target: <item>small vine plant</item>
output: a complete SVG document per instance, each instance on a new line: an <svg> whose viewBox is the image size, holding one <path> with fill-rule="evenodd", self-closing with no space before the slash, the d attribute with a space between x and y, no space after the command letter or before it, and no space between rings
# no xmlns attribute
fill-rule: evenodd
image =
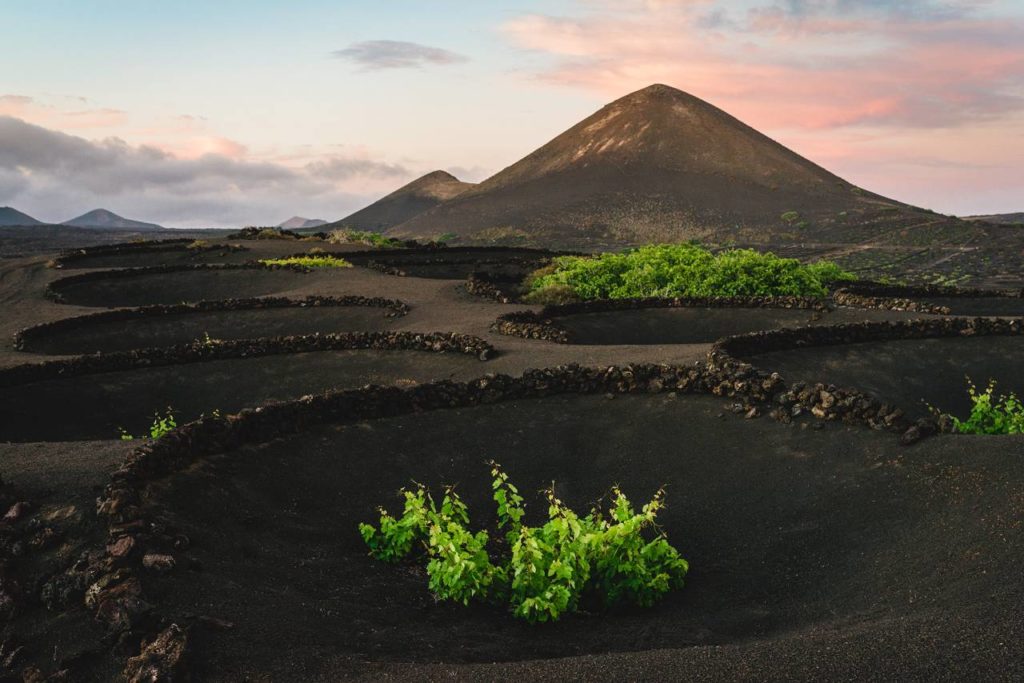
<svg viewBox="0 0 1024 683"><path fill-rule="evenodd" d="M427 560L428 589L439 599L459 602L484 601L508 605L515 616L532 623L558 620L564 614L577 611L584 600L594 600L606 607L624 603L649 607L671 589L681 588L689 567L656 523L657 514L664 506L664 488L637 512L621 489L613 488L606 511L598 505L588 514L581 517L556 497L554 485L542 492L547 502L547 520L536 526L525 524L525 500L498 464L491 462L492 498L497 507L497 529L493 539L487 530L471 531L468 508L451 486L445 489L439 502L421 483L402 491L404 512L396 518L382 508L378 525L360 524L358 528L373 558L394 563L413 556Z"/></svg>
<svg viewBox="0 0 1024 683"><path fill-rule="evenodd" d="M971 411L967 418L961 419L955 416L950 416L956 432L964 434L1024 434L1024 402L1013 393L1005 394L996 394L996 380L990 380L985 390L979 390L968 377L967 389L971 404Z"/></svg>

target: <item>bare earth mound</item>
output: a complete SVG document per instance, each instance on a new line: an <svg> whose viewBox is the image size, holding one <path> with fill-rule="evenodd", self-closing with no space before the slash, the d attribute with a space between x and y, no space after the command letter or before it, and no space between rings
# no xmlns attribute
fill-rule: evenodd
<svg viewBox="0 0 1024 683"><path fill-rule="evenodd" d="M230 631L205 630L196 654L202 680L379 680L390 675L487 680L688 678L697 680L906 676L1010 676L1022 674L1019 563L1022 535L1004 522L1020 515L1024 465L1010 440L984 439L985 450L965 463L960 438L939 438L908 452L883 433L833 426L821 431L784 428L764 421L719 420L716 399L561 397L402 417L346 427L331 427L226 454L149 489L148 501L163 505L190 538L202 571L176 572L157 585L161 604L179 614L201 614L235 623ZM497 607L438 604L429 596L422 568L370 560L355 527L383 504L395 507L397 489L415 479L433 486L456 482L476 518L492 516L484 459L500 460L524 492L536 491L554 478L565 501L584 508L616 482L637 501L667 483L669 507L658 520L692 566L686 587L652 608L575 615L553 625L527 626ZM537 515L543 507L527 492L528 514Z"/></svg>

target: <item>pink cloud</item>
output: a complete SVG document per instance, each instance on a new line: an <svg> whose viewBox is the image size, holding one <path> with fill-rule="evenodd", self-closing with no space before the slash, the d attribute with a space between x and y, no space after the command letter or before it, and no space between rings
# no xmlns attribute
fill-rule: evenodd
<svg viewBox="0 0 1024 683"><path fill-rule="evenodd" d="M1024 11L998 18L973 12L974 2L843 3L826 0L803 0L736 13L725 3L647 3L637 0L586 3L584 15L571 17L527 15L504 24L503 31L515 45L545 56L544 66L524 75L550 85L588 89L610 99L655 82L668 83L703 98L855 182L902 199L936 206L966 204L971 193L1006 199L1022 196L1018 160L1024 153Z"/></svg>
<svg viewBox="0 0 1024 683"><path fill-rule="evenodd" d="M1000 20L965 18L936 20L884 17L795 17L776 8L753 12L741 29L719 30L702 27L705 15L691 4L648 6L641 11L631 2L631 12L592 13L579 19L530 15L508 22L503 29L518 46L550 55L555 63L534 75L555 84L582 86L614 96L656 81L668 82L770 126L821 128L861 124L907 126L944 126L1024 110L1024 44L1019 42L1024 18ZM842 39L824 34L843 33Z"/></svg>
<svg viewBox="0 0 1024 683"><path fill-rule="evenodd" d="M39 101L32 97L21 95L0 95L0 115L13 116L40 125L64 129L79 130L116 127L125 124L127 120L127 113L119 109L105 108L67 111L56 106Z"/></svg>
<svg viewBox="0 0 1024 683"><path fill-rule="evenodd" d="M237 160L242 160L248 157L249 151L246 146L236 141L223 137L198 136L175 140L149 143L150 146L177 157L185 159L196 159L210 154Z"/></svg>

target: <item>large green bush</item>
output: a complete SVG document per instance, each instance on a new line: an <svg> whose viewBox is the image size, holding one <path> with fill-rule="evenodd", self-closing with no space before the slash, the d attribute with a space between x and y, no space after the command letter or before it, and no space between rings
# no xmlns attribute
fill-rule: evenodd
<svg viewBox="0 0 1024 683"><path fill-rule="evenodd" d="M492 486L499 528L505 537L492 539L486 530L471 532L468 509L452 488L446 489L439 505L422 484L403 492L405 503L402 516L396 519L381 508L379 526L359 524L359 530L373 557L394 563L419 550L427 559L428 588L439 598L468 604L472 599L508 603L515 616L534 622L557 620L565 613L575 611L586 596L594 596L607 606L622 603L650 606L667 591L680 587L689 568L656 525L656 515L665 503L662 490L637 513L621 490L614 489L607 516L597 507L582 518L556 497L552 486L545 493L548 505L547 521L537 527L524 524L525 508L523 498L498 465L492 462Z"/></svg>
<svg viewBox="0 0 1024 683"><path fill-rule="evenodd" d="M802 264L798 261L747 249L735 249L714 253L696 244L647 245L621 253L607 253L594 257L557 257L546 272L534 274L528 281L531 299L540 303L550 291L564 292L567 287L580 299L695 296L767 296L771 295L822 296L828 293L829 283L853 278L832 262Z"/></svg>

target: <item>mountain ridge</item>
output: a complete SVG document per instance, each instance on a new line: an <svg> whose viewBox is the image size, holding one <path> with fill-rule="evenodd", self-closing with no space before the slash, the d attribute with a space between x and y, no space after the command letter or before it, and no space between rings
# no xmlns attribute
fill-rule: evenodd
<svg viewBox="0 0 1024 683"><path fill-rule="evenodd" d="M453 175L443 170L437 170L419 177L367 206L342 219L322 226L326 229L342 228L372 231L383 231L398 225L420 213L448 201L473 187L473 184L461 181Z"/></svg>
<svg viewBox="0 0 1024 683"><path fill-rule="evenodd" d="M45 223L10 206L0 207L0 226L21 226L44 225Z"/></svg>
<svg viewBox="0 0 1024 683"><path fill-rule="evenodd" d="M769 228L792 232L781 216L795 213L800 221L830 217L849 210L903 210L907 205L858 188L700 98L662 84L654 84L608 104L510 166L446 202L413 217L389 231L397 237L427 238L449 230L467 239L528 238L568 246L586 246L593 241L624 244L716 237L739 238Z"/></svg>
<svg viewBox="0 0 1024 683"><path fill-rule="evenodd" d="M90 228L103 228L149 230L165 229L159 225L125 218L106 209L99 208L63 222L62 225Z"/></svg>
<svg viewBox="0 0 1024 683"><path fill-rule="evenodd" d="M309 219L299 216L294 216L276 225L280 228L293 230L300 229L315 228L325 225L329 222L321 219Z"/></svg>

